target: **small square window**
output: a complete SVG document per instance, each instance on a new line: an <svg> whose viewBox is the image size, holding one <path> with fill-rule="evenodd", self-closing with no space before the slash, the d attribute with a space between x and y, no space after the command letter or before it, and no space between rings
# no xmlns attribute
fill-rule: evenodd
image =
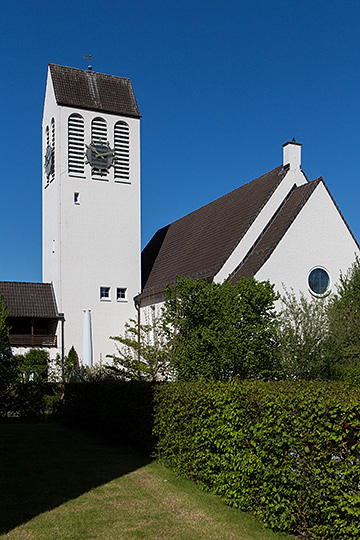
<svg viewBox="0 0 360 540"><path fill-rule="evenodd" d="M104 286L100 287L100 299L103 300L110 300L110 287L102 287Z"/></svg>
<svg viewBox="0 0 360 540"><path fill-rule="evenodd" d="M120 301L126 301L127 299L127 289L125 288L117 288L117 300Z"/></svg>

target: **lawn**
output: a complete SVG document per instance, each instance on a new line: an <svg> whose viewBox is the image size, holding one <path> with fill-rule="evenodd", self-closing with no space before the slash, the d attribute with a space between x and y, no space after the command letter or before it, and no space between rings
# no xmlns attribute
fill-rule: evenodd
<svg viewBox="0 0 360 540"><path fill-rule="evenodd" d="M292 540L289 536L274 533L265 529L253 518L237 510L226 507L217 497L201 491L191 482L174 476L170 471L161 465L129 450L103 441L91 434L73 429L55 422L29 423L13 423L1 422L0 427L0 540L124 540L140 539L187 540Z"/></svg>

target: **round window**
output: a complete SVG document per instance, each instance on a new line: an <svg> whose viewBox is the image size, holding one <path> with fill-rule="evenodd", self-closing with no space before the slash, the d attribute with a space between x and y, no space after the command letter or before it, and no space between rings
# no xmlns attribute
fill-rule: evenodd
<svg viewBox="0 0 360 540"><path fill-rule="evenodd" d="M316 296L324 296L330 293L331 283L330 277L328 273L325 269L320 267L316 267L310 271L308 278L308 285L311 293Z"/></svg>

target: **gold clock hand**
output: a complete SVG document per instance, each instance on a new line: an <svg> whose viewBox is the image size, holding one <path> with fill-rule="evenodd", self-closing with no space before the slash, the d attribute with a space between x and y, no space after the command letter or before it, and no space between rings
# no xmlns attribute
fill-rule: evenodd
<svg viewBox="0 0 360 540"><path fill-rule="evenodd" d="M113 151L111 151L104 153L99 154L100 157L103 157L109 155L114 155L115 153L114 149Z"/></svg>

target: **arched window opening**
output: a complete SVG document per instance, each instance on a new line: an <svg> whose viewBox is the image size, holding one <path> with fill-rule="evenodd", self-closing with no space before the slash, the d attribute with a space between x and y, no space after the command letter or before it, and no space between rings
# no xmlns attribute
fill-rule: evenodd
<svg viewBox="0 0 360 540"><path fill-rule="evenodd" d="M68 174L74 176L84 176L85 156L85 147L84 143L85 131L84 120L82 116L78 114L70 114L68 121Z"/></svg>
<svg viewBox="0 0 360 540"><path fill-rule="evenodd" d="M46 126L45 135L45 148L44 161L45 181L45 187L49 186L50 180L49 170L48 159L49 159L50 135L49 126Z"/></svg>
<svg viewBox="0 0 360 540"><path fill-rule="evenodd" d="M55 175L55 121L53 117L51 120L51 140L50 145L52 149L52 164L50 176L50 182L54 181Z"/></svg>
<svg viewBox="0 0 360 540"><path fill-rule="evenodd" d="M115 158L114 175L115 179L122 181L130 181L130 129L128 124L122 121L118 121L114 127L114 140Z"/></svg>

